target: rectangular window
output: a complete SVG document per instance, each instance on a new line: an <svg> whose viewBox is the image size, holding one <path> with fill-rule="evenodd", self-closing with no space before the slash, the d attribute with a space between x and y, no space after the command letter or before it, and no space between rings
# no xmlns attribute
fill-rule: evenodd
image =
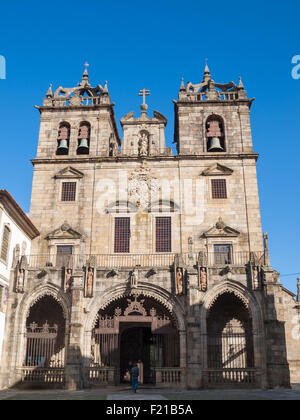
<svg viewBox="0 0 300 420"><path fill-rule="evenodd" d="M57 258L56 265L59 267L64 267L70 260L71 256L73 253L73 247L71 246L57 246Z"/></svg>
<svg viewBox="0 0 300 420"><path fill-rule="evenodd" d="M216 180L212 180L212 198L215 199L225 199L227 198L227 194L226 181L225 179L214 179Z"/></svg>
<svg viewBox="0 0 300 420"><path fill-rule="evenodd" d="M62 185L62 193L61 200L65 202L71 202L76 200L76 182L63 182Z"/></svg>
<svg viewBox="0 0 300 420"><path fill-rule="evenodd" d="M10 235L10 229L6 226L4 226L3 234L2 238L1 251L1 256L0 256L3 261L7 262L8 256L9 247Z"/></svg>
<svg viewBox="0 0 300 420"><path fill-rule="evenodd" d="M171 252L171 217L157 217L156 220L156 252Z"/></svg>
<svg viewBox="0 0 300 420"><path fill-rule="evenodd" d="M223 244L225 245L214 245L214 260L215 264L220 265L225 265L232 264L232 254L231 245Z"/></svg>
<svg viewBox="0 0 300 420"><path fill-rule="evenodd" d="M129 253L130 251L130 218L125 217L121 217L119 218L115 218L115 229L114 248L114 252L117 253Z"/></svg>

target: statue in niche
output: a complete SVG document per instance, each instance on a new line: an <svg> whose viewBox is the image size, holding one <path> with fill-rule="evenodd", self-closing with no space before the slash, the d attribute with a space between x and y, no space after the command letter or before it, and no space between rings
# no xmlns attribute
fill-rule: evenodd
<svg viewBox="0 0 300 420"><path fill-rule="evenodd" d="M201 267L200 272L200 285L201 291L206 292L207 290L207 271L205 267Z"/></svg>
<svg viewBox="0 0 300 420"><path fill-rule="evenodd" d="M91 267L89 267L87 272L86 279L86 295L87 297L91 297L93 296L93 292L94 274L94 269Z"/></svg>
<svg viewBox="0 0 300 420"><path fill-rule="evenodd" d="M142 133L142 135L139 142L139 155L142 156L147 156L148 154L148 137L146 133Z"/></svg>
<svg viewBox="0 0 300 420"><path fill-rule="evenodd" d="M25 289L25 275L28 265L26 256L22 256L19 263L16 268L17 273L16 274L16 281L15 288L17 293L23 293Z"/></svg>
<svg viewBox="0 0 300 420"><path fill-rule="evenodd" d="M131 288L137 288L138 284L138 279L139 275L137 267L135 266L131 274L130 281Z"/></svg>
<svg viewBox="0 0 300 420"><path fill-rule="evenodd" d="M118 152L118 147L116 142L110 142L109 149L109 156L112 157L117 156Z"/></svg>
<svg viewBox="0 0 300 420"><path fill-rule="evenodd" d="M254 266L253 269L253 287L254 289L258 289L259 285L259 271L257 266Z"/></svg>
<svg viewBox="0 0 300 420"><path fill-rule="evenodd" d="M176 291L177 295L182 295L183 293L183 269L181 267L177 267L176 272Z"/></svg>
<svg viewBox="0 0 300 420"><path fill-rule="evenodd" d="M71 268L67 268L65 271L65 291L69 290L71 286L72 282L72 270Z"/></svg>
<svg viewBox="0 0 300 420"><path fill-rule="evenodd" d="M20 246L18 243L14 249L13 254L13 265L14 269L19 263L20 255Z"/></svg>
<svg viewBox="0 0 300 420"><path fill-rule="evenodd" d="M24 292L25 276L25 270L19 266L17 274L16 291L18 293L22 293Z"/></svg>

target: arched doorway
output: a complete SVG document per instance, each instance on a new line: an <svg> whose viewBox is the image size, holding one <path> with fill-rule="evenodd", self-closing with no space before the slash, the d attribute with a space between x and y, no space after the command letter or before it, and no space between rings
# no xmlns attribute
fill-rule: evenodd
<svg viewBox="0 0 300 420"><path fill-rule="evenodd" d="M175 317L162 305L153 298L141 294L124 297L110 304L106 308L99 311L92 334L91 357L91 367L101 369L114 370L115 383L120 383L130 380L126 372L130 362L140 362L142 367L141 383L156 383L161 380L162 371L177 369L176 376L174 373L174 382L179 381L180 358L178 326ZM165 376L166 383L168 378Z"/></svg>
<svg viewBox="0 0 300 420"><path fill-rule="evenodd" d="M26 320L25 343L26 348L23 363L23 373L22 382L32 382L64 384L64 371L66 354L65 350L66 346L66 322L63 310L60 304L51 295L47 295L40 298L30 309Z"/></svg>
<svg viewBox="0 0 300 420"><path fill-rule="evenodd" d="M234 293L226 292L218 297L208 312L207 321L207 365L209 376L209 382L218 384L251 383L253 382L254 357L253 334L252 320L248 309L245 305Z"/></svg>

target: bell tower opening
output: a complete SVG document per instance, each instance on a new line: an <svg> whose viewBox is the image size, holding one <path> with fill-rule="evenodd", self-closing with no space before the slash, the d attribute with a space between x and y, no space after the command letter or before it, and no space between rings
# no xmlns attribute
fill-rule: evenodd
<svg viewBox="0 0 300 420"><path fill-rule="evenodd" d="M224 124L222 118L216 115L212 115L207 119L206 124L206 130L207 152L226 152L225 143Z"/></svg>

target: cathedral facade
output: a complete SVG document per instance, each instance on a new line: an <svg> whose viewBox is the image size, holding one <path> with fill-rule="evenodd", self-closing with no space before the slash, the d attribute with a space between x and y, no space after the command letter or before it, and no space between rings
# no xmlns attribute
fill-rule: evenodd
<svg viewBox="0 0 300 420"><path fill-rule="evenodd" d="M175 116L174 140L178 152L175 156L165 142L166 117L156 111L150 117L146 101L149 91L142 89L143 102L140 117L130 113L121 118L123 137L121 141L107 84L92 87L86 69L79 85L73 88L59 87L54 93L51 85L42 106L37 107L41 115L40 132L36 158L32 160L34 171L30 217L41 235L32 241L31 254L16 262L12 269L7 309L7 319L1 373L1 386L36 385L64 387L70 389L126 383L128 366L135 361L142 367L141 382L159 386L191 388L242 387L266 388L300 383L300 336L299 332L300 292L297 297L281 285L278 274L270 265L267 234L262 234L256 169L257 155L253 150L249 111L254 99L248 99L242 82L222 84L213 81L207 64L202 82L197 84L182 82L177 100L173 100Z"/></svg>

